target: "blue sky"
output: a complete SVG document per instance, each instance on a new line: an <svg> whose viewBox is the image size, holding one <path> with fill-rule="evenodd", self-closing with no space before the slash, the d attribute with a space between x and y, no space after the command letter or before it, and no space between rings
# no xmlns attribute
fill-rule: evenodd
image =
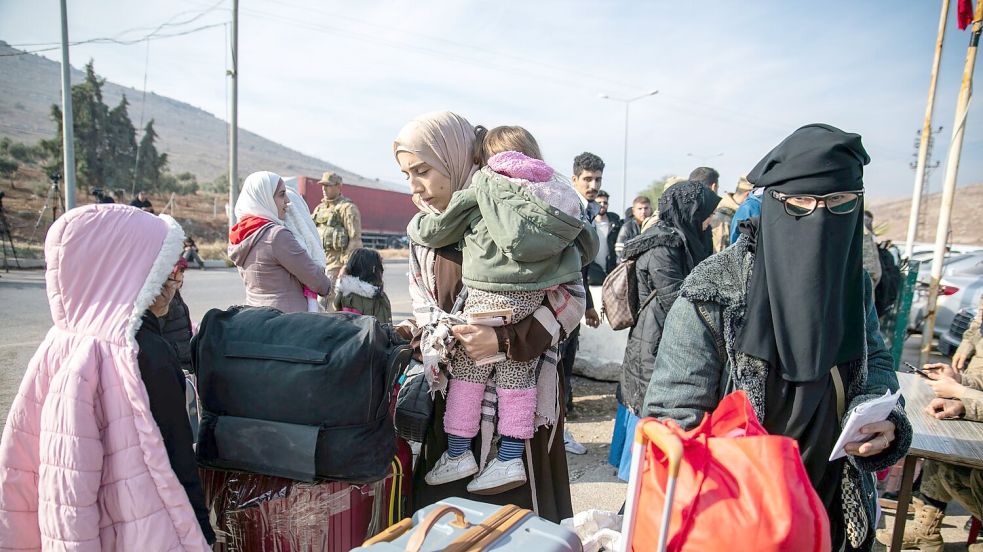
<svg viewBox="0 0 983 552"><path fill-rule="evenodd" d="M628 196L665 174L685 174L703 162L719 169L726 191L783 137L802 124L823 121L861 134L872 159L864 177L871 197L899 197L911 194L913 140L922 123L940 3L927 1L727 2L595 2L546 0L535 2L309 2L306 8L300 0L240 1L240 126L369 177L398 181L401 177L391 155L391 141L404 122L425 111L451 109L483 125L519 124L534 132L549 163L567 174L574 156L587 149L606 160L605 185L619 203L623 174L624 107L598 96L633 97L658 88L659 94L632 104L629 129ZM112 81L142 89L145 71L149 90L187 102L226 118L225 28L219 27L189 35L150 42L148 65L146 45L81 45L71 48L73 66L95 58L97 71ZM231 0L130 1L68 0L71 40L117 35L125 30L184 20L215 7L181 30L228 20ZM945 128L936 141L935 157L944 163L930 178L934 190L940 189L969 33L956 28L953 2L939 85L934 124ZM0 0L0 38L14 45L58 41L58 3ZM970 109L959 178L960 185L983 182L983 118L977 101ZM128 38L145 35L145 30L123 34ZM58 50L43 54L58 60Z"/></svg>

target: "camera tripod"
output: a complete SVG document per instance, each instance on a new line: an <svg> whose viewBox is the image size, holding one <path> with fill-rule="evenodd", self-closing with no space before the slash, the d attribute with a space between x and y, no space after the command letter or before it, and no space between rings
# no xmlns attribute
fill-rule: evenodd
<svg viewBox="0 0 983 552"><path fill-rule="evenodd" d="M10 228L3 205L3 192L0 192L0 243L0 247L3 251L3 264L5 272L9 272L9 265L7 249L9 245L10 250L18 269L21 268L14 245Z"/></svg>
<svg viewBox="0 0 983 552"><path fill-rule="evenodd" d="M45 213L50 205L52 209L52 223L57 219L59 207L64 211L64 200L59 185L60 178L53 175L51 177L51 185L48 190L44 204L40 211L31 236L30 242L34 242L36 234L42 222ZM52 206L51 202L53 196L56 201Z"/></svg>

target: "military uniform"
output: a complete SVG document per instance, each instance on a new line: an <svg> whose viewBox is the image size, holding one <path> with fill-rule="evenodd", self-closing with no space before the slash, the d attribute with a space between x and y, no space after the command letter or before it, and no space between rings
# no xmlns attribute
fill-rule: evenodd
<svg viewBox="0 0 983 552"><path fill-rule="evenodd" d="M981 322L983 322L983 298L982 298L976 314L968 329L964 332L958 351L970 359L965 371L983 373L983 337L981 337Z"/></svg>
<svg viewBox="0 0 983 552"><path fill-rule="evenodd" d="M334 278L338 272L345 264L351 251L362 246L360 213L356 205L349 199L342 195L333 200L323 200L315 209L312 215L322 241L327 263L327 273Z"/></svg>
<svg viewBox="0 0 983 552"><path fill-rule="evenodd" d="M925 495L941 502L957 501L976 518L983 518L983 470L926 460L924 464L922 475L921 492ZM963 372L962 377L962 384L968 388L961 399L965 410L964 419L983 423L983 367L974 367Z"/></svg>

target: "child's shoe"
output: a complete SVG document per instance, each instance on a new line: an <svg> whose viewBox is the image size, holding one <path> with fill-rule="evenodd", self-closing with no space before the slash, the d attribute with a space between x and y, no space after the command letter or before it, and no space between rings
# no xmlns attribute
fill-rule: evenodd
<svg viewBox="0 0 983 552"><path fill-rule="evenodd" d="M488 463L483 471L472 481L467 485L467 489L470 493L482 495L491 495L501 493L523 485L527 482L526 472L521 458L502 462L496 458Z"/></svg>
<svg viewBox="0 0 983 552"><path fill-rule="evenodd" d="M468 477L475 474L479 471L472 452L469 450L457 458L450 458L446 450L441 456L437 463L425 477L425 482L431 486L444 484Z"/></svg>

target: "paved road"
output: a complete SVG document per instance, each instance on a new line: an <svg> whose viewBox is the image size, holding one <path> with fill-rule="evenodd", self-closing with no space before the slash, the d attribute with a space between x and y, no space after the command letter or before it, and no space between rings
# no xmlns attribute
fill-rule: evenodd
<svg viewBox="0 0 983 552"><path fill-rule="evenodd" d="M5 420L14 396L31 357L52 324L44 283L44 274L40 269L0 273L0 412ZM196 322L211 308L223 308L245 302L244 288L235 269L211 269L203 271L188 269L182 293ZM406 261L386 262L385 287L391 299L394 319L401 320L408 317L411 310L406 281Z"/></svg>

